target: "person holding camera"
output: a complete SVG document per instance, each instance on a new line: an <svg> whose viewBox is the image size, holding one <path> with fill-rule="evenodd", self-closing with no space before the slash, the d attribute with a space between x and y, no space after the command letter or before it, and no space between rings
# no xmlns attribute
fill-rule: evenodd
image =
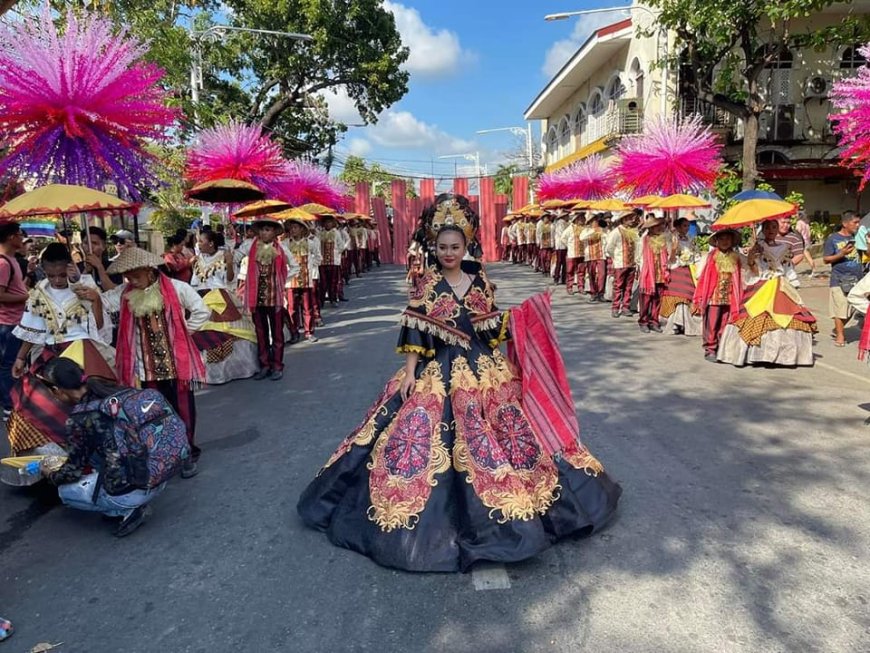
<svg viewBox="0 0 870 653"><path fill-rule="evenodd" d="M830 310L835 328L835 346L844 347L846 343L845 327L855 313L847 300L847 296L864 274L855 244L855 237L861 221L854 211L847 211L842 214L840 229L826 239L823 250L824 263L831 265L830 288Z"/></svg>

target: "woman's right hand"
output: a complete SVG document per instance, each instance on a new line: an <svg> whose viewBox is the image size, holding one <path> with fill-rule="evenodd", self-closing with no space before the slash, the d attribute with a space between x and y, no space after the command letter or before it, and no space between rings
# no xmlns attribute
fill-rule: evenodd
<svg viewBox="0 0 870 653"><path fill-rule="evenodd" d="M11 374L14 379L20 379L23 375L26 369L26 362L21 359L16 359L12 367Z"/></svg>
<svg viewBox="0 0 870 653"><path fill-rule="evenodd" d="M402 381L399 390L403 402L408 399L415 389L416 381L414 374L406 372L405 376Z"/></svg>

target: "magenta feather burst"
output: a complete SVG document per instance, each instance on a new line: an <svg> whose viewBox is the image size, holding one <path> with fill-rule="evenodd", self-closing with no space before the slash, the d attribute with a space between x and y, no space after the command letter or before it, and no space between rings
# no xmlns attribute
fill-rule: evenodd
<svg viewBox="0 0 870 653"><path fill-rule="evenodd" d="M561 200L581 199L586 200L597 200L611 197L615 191L616 185L610 166L598 155L593 155L555 172L542 175L538 184L538 197L542 200L556 199Z"/></svg>
<svg viewBox="0 0 870 653"><path fill-rule="evenodd" d="M637 196L654 194L667 195L682 193L696 193L712 188L722 166L721 149L715 137L703 123L699 115L681 120L662 118L655 118L647 122L644 135L625 137L618 147L618 161L613 169L620 181L620 187L631 191Z"/></svg>
<svg viewBox="0 0 870 653"><path fill-rule="evenodd" d="M337 209L342 208L345 191L344 187L330 178L328 174L311 164L285 160L280 146L263 133L261 126L232 122L202 131L197 140L187 152L187 177L194 184L219 179L234 179L252 183L265 192L268 198L282 200L297 206L308 203L318 203Z"/></svg>
<svg viewBox="0 0 870 653"><path fill-rule="evenodd" d="M839 156L842 164L850 168L863 169L863 175L860 186L862 190L870 178L870 103L870 65L865 64L857 70L857 76L836 81L833 85L831 93L831 103L842 112L828 116L833 123L835 132L839 138L839 146L843 149ZM858 49L863 56L870 57L870 43Z"/></svg>
<svg viewBox="0 0 870 653"><path fill-rule="evenodd" d="M51 19L47 2L39 16L0 27L0 142L6 143L7 151L0 161L0 173L33 179L38 183L59 182L101 188L110 182L133 199L140 199L140 189L158 184L152 170L157 160L144 150L145 142L163 140L176 121L177 111L166 106L169 94L158 85L164 73L160 68L141 60L148 48L122 30L117 32L110 21L92 14L77 16L71 11L67 13L65 30L60 34Z"/></svg>

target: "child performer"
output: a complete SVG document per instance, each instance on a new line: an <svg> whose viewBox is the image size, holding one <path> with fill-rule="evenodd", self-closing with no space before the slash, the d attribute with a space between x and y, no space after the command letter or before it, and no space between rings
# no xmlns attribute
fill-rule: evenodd
<svg viewBox="0 0 870 653"><path fill-rule="evenodd" d="M669 251L664 234L665 224L664 218L649 215L643 225L646 232L638 243L639 277L639 317L638 322L641 332L647 333L651 331L662 332L660 324L661 295L668 281L668 267Z"/></svg>

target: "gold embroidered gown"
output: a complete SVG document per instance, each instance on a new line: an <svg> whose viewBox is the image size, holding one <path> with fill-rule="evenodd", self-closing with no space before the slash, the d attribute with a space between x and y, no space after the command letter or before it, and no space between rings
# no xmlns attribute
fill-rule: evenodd
<svg viewBox="0 0 870 653"><path fill-rule="evenodd" d="M402 315L398 352L419 352L415 390L404 404L398 392L405 369L392 377L359 426L344 440L300 497L297 509L305 524L325 532L333 544L363 553L381 565L413 571L465 571L478 560L513 562L532 557L562 537L587 535L605 524L615 510L622 489L607 476L599 462L578 442L572 453L553 458L540 447L522 409L522 384L514 368L497 347L507 336L507 316L496 308L492 288L482 272L477 272L465 297L458 298L441 274L429 270L411 291L410 304Z"/></svg>

